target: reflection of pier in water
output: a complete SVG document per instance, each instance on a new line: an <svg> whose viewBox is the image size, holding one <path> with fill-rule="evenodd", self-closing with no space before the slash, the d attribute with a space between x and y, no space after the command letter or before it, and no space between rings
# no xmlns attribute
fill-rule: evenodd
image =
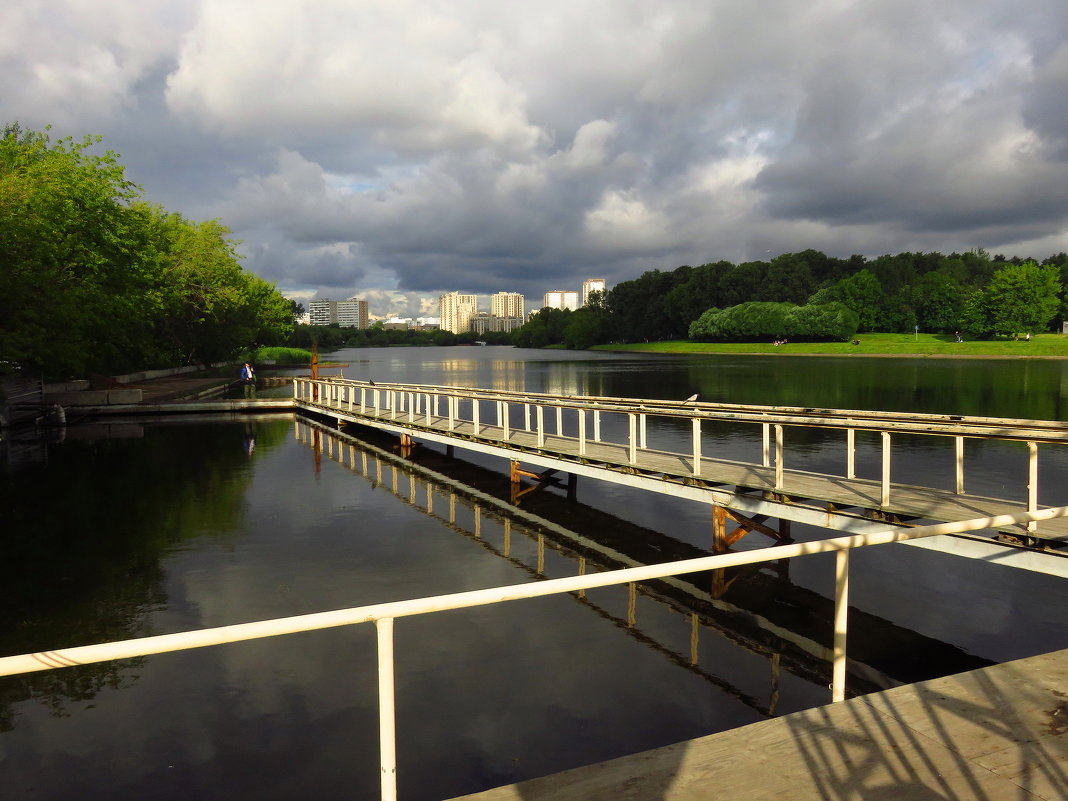
<svg viewBox="0 0 1068 801"><path fill-rule="evenodd" d="M323 454L499 557L507 559L535 579L545 578L546 549L577 563L577 574L705 556L710 552L546 491L526 499L522 510L509 504L510 483L507 476L421 447L412 455L398 456L395 438L364 430L359 439L298 417L295 422L295 438L313 448L317 466ZM821 687L830 682L833 601L789 581L784 564L673 577L639 586L627 585L627 616L614 615L578 592L572 597L677 664L717 686L763 714L775 714L781 669ZM849 672L850 692L858 694L989 665L990 661L968 655L957 647L901 627L851 607L852 632ZM767 702L755 698L699 665L700 629L706 628L770 662L770 688ZM637 619L638 593L688 618L690 653L681 653L640 629ZM519 534L536 543L536 562L532 565L517 557L512 536ZM483 525L491 520L500 525L501 546L494 545L484 536ZM447 514L442 509L439 497L444 495ZM466 522L457 513L467 509Z"/></svg>

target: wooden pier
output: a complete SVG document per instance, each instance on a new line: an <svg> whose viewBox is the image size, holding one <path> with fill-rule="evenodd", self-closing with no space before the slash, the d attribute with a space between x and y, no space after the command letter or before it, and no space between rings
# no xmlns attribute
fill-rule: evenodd
<svg viewBox="0 0 1068 801"><path fill-rule="evenodd" d="M802 801L1033 801L1053 801L1068 798L1068 649L934 680L898 687L622 758L465 796L462 801Z"/></svg>
<svg viewBox="0 0 1068 801"><path fill-rule="evenodd" d="M372 383L337 379L313 381L299 378L293 382L297 408L344 424L357 423L399 435L407 445L419 440L464 448L553 471L589 477L709 504L714 508L713 535L719 551L732 543L725 529L728 517L737 525L734 534L761 531L788 540L788 525L774 530L765 520L792 521L855 534L883 530L889 526L946 522L1038 510L1038 447L1064 447L1068 442L1068 423L850 410L807 409L596 397L569 397L468 388ZM996 537L980 534L933 538L916 545L1068 577L1068 521L1062 518L999 532ZM984 497L966 492L965 439L1003 440L1026 445L1027 467L1017 479L1023 500ZM952 452L953 473L946 478L953 490L891 481L892 438L902 435L940 438ZM786 432L806 428L841 432L843 446L842 473L814 472L792 464ZM704 430L716 424L748 426L753 433L753 461L709 457ZM881 475L873 480L856 476L857 434L880 438ZM686 451L651 446L652 418L690 428ZM615 442L607 434L609 418L615 426Z"/></svg>

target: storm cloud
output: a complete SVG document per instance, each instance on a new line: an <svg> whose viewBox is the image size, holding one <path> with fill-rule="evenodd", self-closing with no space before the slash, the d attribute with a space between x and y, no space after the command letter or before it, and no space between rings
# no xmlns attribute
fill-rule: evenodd
<svg viewBox="0 0 1068 801"><path fill-rule="evenodd" d="M521 291L534 303L548 289L575 289L589 276L619 283L650 269L721 260L744 261L811 247L833 255L974 250L1042 258L1068 249L1068 18L1061 1L774 0L758 3L717 0L545 0L537 4L452 0L319 0L315 4L170 0L16 0L0 10L0 118L59 136L101 134L151 200L194 219L220 219L240 240L246 266L295 298L367 296L374 314L425 313L437 292Z"/></svg>

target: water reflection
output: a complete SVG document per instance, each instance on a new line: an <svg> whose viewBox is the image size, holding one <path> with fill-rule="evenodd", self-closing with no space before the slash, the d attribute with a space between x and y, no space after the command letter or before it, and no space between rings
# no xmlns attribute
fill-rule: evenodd
<svg viewBox="0 0 1068 801"><path fill-rule="evenodd" d="M599 590L618 606L626 597L626 614L614 614L577 592L575 598L678 665L682 665L764 715L774 715L779 673L783 668L822 689L829 682L833 604L828 598L790 583L788 562L777 563L682 576L629 588L624 586ZM547 549L558 555L558 577L703 556L709 552L548 492L537 496L536 509L516 509L504 494L504 477L470 464L418 448L408 457L388 439L363 430L359 438L298 418L294 424L295 437L316 453L325 455L393 496L537 578L545 578ZM989 665L991 661L971 656L955 646L928 638L858 609L850 610L856 633L850 649L849 692L861 693ZM700 667L697 652L702 632L727 638L768 662L770 687L760 699L738 688L724 677ZM637 617L635 597L637 593L684 617L690 628L689 652L677 651L643 630ZM524 537L535 546L517 554L515 536Z"/></svg>
<svg viewBox="0 0 1068 801"><path fill-rule="evenodd" d="M4 536L0 538L0 562L5 568L0 587L0 654L14 654L145 636L156 633L149 622L152 611L167 603L161 559L177 547L203 537L224 537L242 525L249 474L234 469L250 457L248 442L258 436L261 452L269 452L283 439L280 431L254 423L218 428L217 436L205 441L173 421L147 430L139 423L112 423L105 426L72 427L66 442L47 446L47 461L8 465L0 482L0 507L3 511ZM71 705L85 704L105 688L129 687L144 660L125 660L0 680L0 730L14 726L13 704L34 698L58 715L66 715Z"/></svg>

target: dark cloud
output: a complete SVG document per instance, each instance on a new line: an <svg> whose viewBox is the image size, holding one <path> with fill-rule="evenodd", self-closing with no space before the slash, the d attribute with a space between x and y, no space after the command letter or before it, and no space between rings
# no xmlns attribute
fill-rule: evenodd
<svg viewBox="0 0 1068 801"><path fill-rule="evenodd" d="M362 4L323 0L313 8L235 0L149 0L135 5L103 0L90 10L72 0L45 0L0 12L0 115L35 129L54 122L58 134L102 134L150 199L195 219L217 218L235 232L248 267L296 297L366 295L378 315L425 313L440 291L519 291L536 303L547 289L577 288L585 277L606 277L612 285L651 269L815 248L836 255L983 248L1039 258L1068 248L1068 14L1052 0L827 3L646 0L621 5L552 0L537 4L425 4L412 0Z"/></svg>

